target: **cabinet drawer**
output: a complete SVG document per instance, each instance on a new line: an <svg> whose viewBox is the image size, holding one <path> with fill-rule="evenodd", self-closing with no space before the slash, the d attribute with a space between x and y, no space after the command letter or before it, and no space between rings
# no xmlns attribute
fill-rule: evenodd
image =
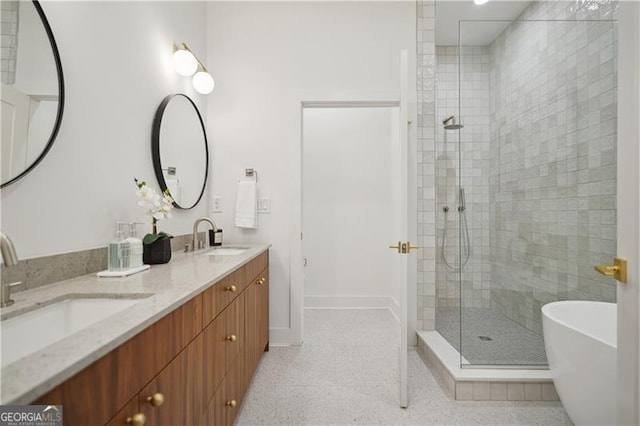
<svg viewBox="0 0 640 426"><path fill-rule="evenodd" d="M244 395L244 389L242 389L239 378L243 372L244 365L241 357L238 357L234 363L216 392L205 414L206 424L218 426L227 425L233 425L235 419L239 411Z"/></svg>
<svg viewBox="0 0 640 426"><path fill-rule="evenodd" d="M269 261L269 252L267 251L258 256L245 266L246 272L246 276L247 282L253 281L262 271L268 267Z"/></svg>
<svg viewBox="0 0 640 426"><path fill-rule="evenodd" d="M204 331L204 388L207 402L212 396L235 361L243 350L245 345L244 306L244 293L231 303Z"/></svg>
<svg viewBox="0 0 640 426"><path fill-rule="evenodd" d="M245 268L243 267L223 279L208 289L203 294L203 323L205 327L218 315L222 312L227 305L241 293L245 286Z"/></svg>

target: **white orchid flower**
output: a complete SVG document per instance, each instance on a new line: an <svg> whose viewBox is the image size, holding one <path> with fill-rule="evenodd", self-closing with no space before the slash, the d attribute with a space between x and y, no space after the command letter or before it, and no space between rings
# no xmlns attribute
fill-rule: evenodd
<svg viewBox="0 0 640 426"><path fill-rule="evenodd" d="M173 207L173 199L167 191L161 194L160 194L146 184L146 182L140 182L136 179L134 179L138 187L136 194L139 198L138 205L144 209L146 213L153 218L154 231L155 233L155 225L156 221L166 218L170 218L171 216L169 212Z"/></svg>

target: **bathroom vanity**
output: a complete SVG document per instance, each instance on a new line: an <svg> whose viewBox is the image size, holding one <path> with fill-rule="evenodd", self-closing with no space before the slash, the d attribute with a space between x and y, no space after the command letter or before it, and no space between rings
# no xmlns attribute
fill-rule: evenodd
<svg viewBox="0 0 640 426"><path fill-rule="evenodd" d="M2 369L2 403L28 403L46 405L63 405L64 424L101 425L217 425L232 424L263 352L268 349L269 293L268 246L247 248L238 255L212 255L206 251L176 255L170 264L154 266L150 271L125 278L101 279L86 276L49 286L49 297L57 292L77 295L83 289L82 297L89 297L92 289L98 297L136 295L140 301L115 315L40 351L22 358ZM16 306L24 306L35 294L16 293Z"/></svg>

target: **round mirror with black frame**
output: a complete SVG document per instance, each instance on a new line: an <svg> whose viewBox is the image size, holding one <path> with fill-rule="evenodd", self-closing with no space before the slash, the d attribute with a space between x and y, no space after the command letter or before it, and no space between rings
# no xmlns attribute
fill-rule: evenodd
<svg viewBox="0 0 640 426"><path fill-rule="evenodd" d="M1 166L0 187L3 188L25 176L42 161L51 148L58 133L62 120L64 105L64 80L60 56L54 36L43 9L38 1L2 0L3 30L1 51L2 73L1 95L2 103Z"/></svg>
<svg viewBox="0 0 640 426"><path fill-rule="evenodd" d="M179 93L169 95L163 99L158 108L153 123L151 143L153 165L155 174L160 187L163 192L168 189L174 201L174 206L181 209L190 209L196 206L203 196L207 180L209 164L208 144L204 123L196 104L185 94Z"/></svg>

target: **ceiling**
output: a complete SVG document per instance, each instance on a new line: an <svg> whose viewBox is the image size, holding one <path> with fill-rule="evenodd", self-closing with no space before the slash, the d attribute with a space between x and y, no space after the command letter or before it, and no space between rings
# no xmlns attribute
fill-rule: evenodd
<svg viewBox="0 0 640 426"><path fill-rule="evenodd" d="M529 5L530 1L521 0L507 1L491 0L483 5L475 5L473 0L436 0L435 5L435 45L440 46L458 46L459 21L475 20L492 21L479 23L464 23L462 27L462 41L464 45L488 45L509 25L510 21L516 18Z"/></svg>

